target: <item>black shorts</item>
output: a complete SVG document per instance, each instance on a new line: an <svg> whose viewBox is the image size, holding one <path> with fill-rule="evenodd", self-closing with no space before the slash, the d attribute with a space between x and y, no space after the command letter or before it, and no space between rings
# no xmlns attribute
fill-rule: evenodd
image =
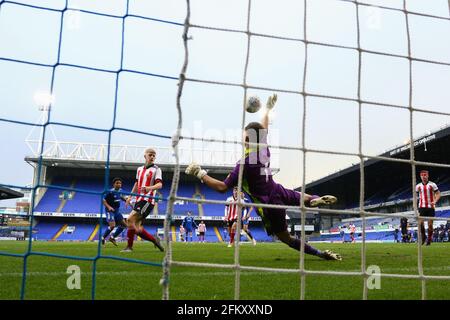
<svg viewBox="0 0 450 320"><path fill-rule="evenodd" d="M232 220L228 220L227 223L228 227L230 227L230 229L237 220L235 219Z"/></svg>
<svg viewBox="0 0 450 320"><path fill-rule="evenodd" d="M403 228L402 226L401 231L402 235L405 235L409 232L408 231L406 227Z"/></svg>
<svg viewBox="0 0 450 320"><path fill-rule="evenodd" d="M420 216L429 217L435 217L435 209L433 208L419 208L418 211Z"/></svg>
<svg viewBox="0 0 450 320"><path fill-rule="evenodd" d="M141 201L135 203L133 210L135 211L144 219L151 213L154 207L151 203L145 200L141 200Z"/></svg>
<svg viewBox="0 0 450 320"><path fill-rule="evenodd" d="M204 236L205 234L205 232L199 232L200 237L201 236Z"/></svg>
<svg viewBox="0 0 450 320"><path fill-rule="evenodd" d="M286 209L267 209L265 208L261 211L264 213L261 215L260 212L256 212L261 216L267 235L271 236L288 230L288 227L286 219Z"/></svg>

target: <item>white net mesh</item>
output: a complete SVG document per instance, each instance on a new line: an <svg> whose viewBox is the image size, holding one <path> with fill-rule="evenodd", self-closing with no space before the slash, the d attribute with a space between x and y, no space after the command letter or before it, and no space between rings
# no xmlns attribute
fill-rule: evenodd
<svg viewBox="0 0 450 320"><path fill-rule="evenodd" d="M403 0L403 8L395 8L346 0L337 0L353 3L356 11L357 29L357 46L353 47L309 41L307 30L307 9L308 1L304 0L303 25L303 38L291 38L265 34L254 33L250 32L251 0L248 1L247 22L247 30L236 30L203 26L190 24L190 1L187 0L187 12L184 37L186 57L181 75L178 96L178 112L183 111L179 103L182 92L183 82L188 81L242 87L244 91L244 96L242 118L242 130L245 125L245 103L247 96L247 88L297 94L303 99L304 108L302 124L302 146L296 147L278 145L273 147L288 150L297 150L303 152L303 166L302 199L306 187L307 153L316 153L357 156L360 160L360 176L359 211L318 209L318 212L337 214L350 214L362 216L361 272L320 271L306 270L304 261L305 225L306 208L303 202L298 205L301 210L301 244L299 269L262 268L255 266L241 266L239 258L239 245L235 246L234 265L213 264L175 261L171 261L170 249L166 257L164 277L164 299L169 299L169 283L168 278L170 265L233 269L235 273L235 300L240 299L240 270L247 270L275 272L297 273L301 275L300 300L305 299L306 293L305 279L307 275L361 276L363 281L363 288L362 299L366 300L368 296L367 278L375 274L367 272L366 217L372 215L377 216L402 217L402 214L380 214L366 211L364 207L364 196L365 184L364 163L366 159L376 159L411 164L411 174L414 211L418 220L419 216L417 208L417 195L415 191L416 171L416 165L423 165L437 167L450 168L450 165L417 161L414 155L414 144L410 143L410 159L396 159L388 157L372 156L363 153L362 120L362 112L363 104L377 105L409 110L410 119L410 141L414 141L413 112L422 112L449 116L449 112L435 111L431 108L419 108L413 105L413 80L412 71L414 62L424 62L437 65L450 66L448 62L428 60L413 57L411 53L411 41L409 16L414 15L443 20L450 22L450 18L407 11L407 1ZM188 36L189 28L199 28L227 32L242 33L247 36L247 49L243 83L231 83L189 78L186 74L186 67L188 63ZM305 54L302 89L296 91L254 86L247 84L247 74L252 36L256 36L289 41L296 41L304 43ZM358 125L359 129L358 142L358 153L332 152L325 150L318 150L306 147L307 105L307 97L313 97L356 102L358 106ZM357 95L356 99L311 93L307 92L308 45L328 46L356 50L358 54L358 76ZM409 105L399 105L373 101L368 101L361 98L361 89L362 57L364 53L404 58L408 59L409 67ZM405 18L408 52L407 56L397 55L391 53L362 49L360 38L360 6L376 8L401 12ZM450 276L425 276L423 270L423 259L421 243L417 240L418 254L418 275L394 274L382 273L374 275L388 278L420 279L422 284L422 299L426 299L426 281L431 279L450 280ZM176 135L174 139L175 153L179 138L214 142L243 143L236 141L225 141ZM174 175L174 187L171 194L171 202L177 199L190 200L195 200L176 196L176 184L179 180L179 167ZM244 155L241 160L238 187L242 191L243 164ZM296 208L287 206L253 204L254 206L266 208ZM197 202L206 203L226 203L218 201L205 200ZM237 234L240 234L240 218L238 214ZM170 220L171 213L168 209L166 220ZM418 227L419 238L421 238L421 231ZM167 246L171 246L170 240L166 242ZM166 223L166 233L170 225ZM181 121L177 129L181 130ZM237 205L243 205L238 200Z"/></svg>

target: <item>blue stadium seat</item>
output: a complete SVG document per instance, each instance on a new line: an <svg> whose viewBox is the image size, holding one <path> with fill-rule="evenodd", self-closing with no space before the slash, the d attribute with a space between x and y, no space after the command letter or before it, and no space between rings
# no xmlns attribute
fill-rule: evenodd
<svg viewBox="0 0 450 320"><path fill-rule="evenodd" d="M77 223L68 223L68 226L72 226L75 227L75 231L71 234L67 233L63 233L59 236L57 240L60 241L87 241L94 230L96 225L97 224Z"/></svg>
<svg viewBox="0 0 450 320"><path fill-rule="evenodd" d="M33 237L37 240L51 240L61 228L64 224L65 223L54 221L56 222L39 222L33 229L34 233Z"/></svg>

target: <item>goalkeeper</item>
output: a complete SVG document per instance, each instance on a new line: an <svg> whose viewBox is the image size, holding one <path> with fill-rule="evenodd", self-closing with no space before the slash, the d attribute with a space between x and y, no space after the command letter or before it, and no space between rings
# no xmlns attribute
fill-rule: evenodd
<svg viewBox="0 0 450 320"><path fill-rule="evenodd" d="M268 99L261 123L256 122L252 122L247 125L244 131L245 155L243 166L243 173L242 188L251 198L255 204L261 203L265 204L286 205L296 206L300 205L301 193L288 189L277 183L273 179L270 167L270 152L268 146L259 144L267 144L267 139L269 120L269 113L275 105L278 96L274 94ZM300 251L301 245L301 241L291 236L288 231L287 226L285 209L269 208L261 208L255 206L257 214L261 217L268 235L275 235L278 239L292 248ZM223 193L237 185L240 165L240 160L233 170L223 182L210 176L197 163L191 163L186 169L185 173L191 175L195 176L209 187L219 192ZM328 195L320 197L316 195L312 195L304 194L305 198L303 200L306 206L315 207L322 205L329 205L336 202L336 197ZM328 250L322 251L318 250L307 244L304 244L305 253L317 256L327 260L341 260L341 256Z"/></svg>

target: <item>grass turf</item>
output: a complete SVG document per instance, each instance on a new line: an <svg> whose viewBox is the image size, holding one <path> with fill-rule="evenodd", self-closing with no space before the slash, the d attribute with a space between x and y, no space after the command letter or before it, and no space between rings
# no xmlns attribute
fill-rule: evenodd
<svg viewBox="0 0 450 320"><path fill-rule="evenodd" d="M27 271L25 299L91 299L94 261L88 261L37 255L30 255L27 259ZM162 288L159 283L162 275L162 267L101 258L97 261L95 299L162 299ZM235 274L232 269L197 267L173 266L171 270L170 285L170 299L180 300L191 299L213 300L234 299ZM255 271L241 271L240 284L240 299L287 300L300 299L300 278L298 274ZM367 244L367 265L378 265L383 273L418 274L418 265L417 260L418 250L416 244L375 244ZM361 276L309 275L305 279L306 299L362 299L363 281ZM281 243L258 243L257 247L247 244L240 246L240 265L245 266L284 268L299 268L299 253ZM28 242L0 241L0 299L19 299L20 295L24 258L1 255L5 253L24 254L27 249ZM230 264L234 263L234 250L221 243L173 243L173 260L178 261L205 262L209 263ZM305 255L305 267L309 270L336 271L361 271L361 244L316 244L319 249L330 249L342 254L343 261L325 261L313 256ZM381 288L368 291L368 299L421 299L421 280L381 278ZM443 275L450 276L450 243L435 243L429 247L423 247L423 267L425 275ZM96 257L98 247L97 243L34 242L32 246L33 252L85 257ZM133 253L119 253L124 244L120 244L118 248L109 243L102 249L102 255L134 259L160 264L165 254L154 248L153 244L137 242ZM426 282L427 299L450 299L450 280L431 280ZM71 265L78 265L81 270L81 289L69 290L66 283L69 276L66 269Z"/></svg>

